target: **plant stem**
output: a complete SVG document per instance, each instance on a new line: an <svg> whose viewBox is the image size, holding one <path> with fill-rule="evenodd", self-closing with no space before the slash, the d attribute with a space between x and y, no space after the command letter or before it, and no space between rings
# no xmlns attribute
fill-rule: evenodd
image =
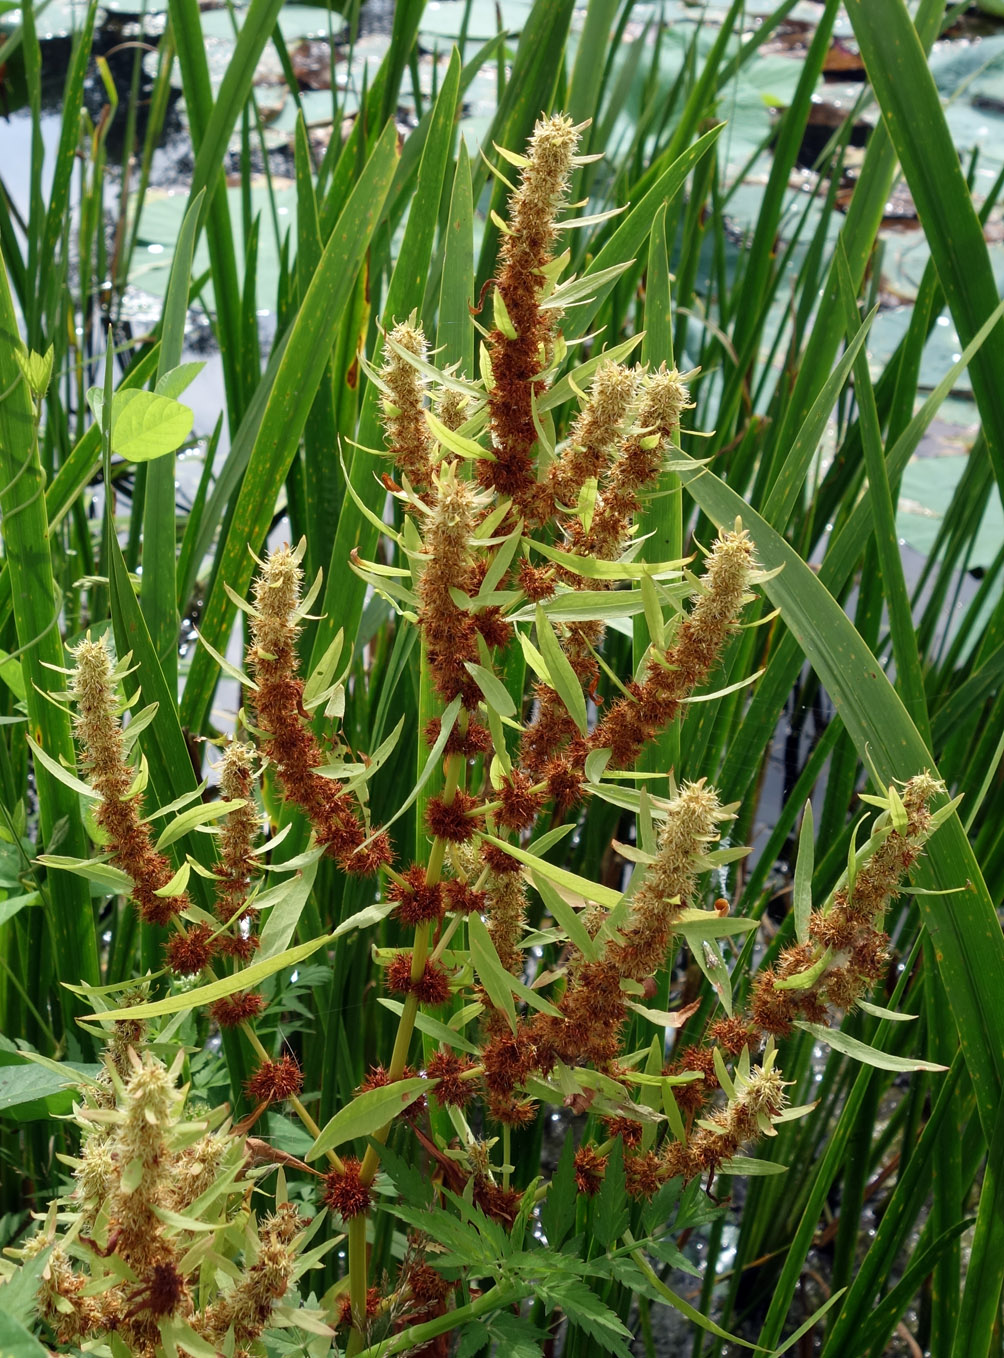
<svg viewBox="0 0 1004 1358"><path fill-rule="evenodd" d="M389 1358L425 1343L443 1333L456 1328L485 1314L503 1310L522 1300L532 1292L532 1284L524 1283L505 1287L496 1286L473 1302L448 1312L444 1315L409 1328L401 1333L361 1351L353 1348L350 1341L348 1353L356 1358Z"/></svg>
<svg viewBox="0 0 1004 1358"><path fill-rule="evenodd" d="M351 1305L353 1325L348 1351L352 1354L354 1341L361 1343L366 1320L366 1306L368 1275L368 1267L366 1233L367 1215L362 1213L348 1221L348 1251Z"/></svg>
<svg viewBox="0 0 1004 1358"><path fill-rule="evenodd" d="M347 1355L355 1355L363 1341L362 1326L365 1322L365 1301L368 1278L368 1264L365 1245L365 1233L368 1214L363 1214L349 1222L349 1267L353 1320L353 1329L347 1348ZM406 997L400 1018L388 1073L389 1083L399 1080L406 1065L419 1005L417 997L411 993ZM412 960L411 977L414 982L424 974L433 928L431 922L416 932ZM454 800L463 768L463 757L451 754L444 762L445 778L443 800L448 806ZM447 843L438 835L433 841L426 870L426 884L433 885L440 880ZM360 1170L360 1181L367 1186L373 1181L379 1166L379 1155L372 1144L367 1148ZM374 1134L373 1140L381 1145L385 1142L391 1126L389 1122ZM398 1352L395 1347L387 1352Z"/></svg>

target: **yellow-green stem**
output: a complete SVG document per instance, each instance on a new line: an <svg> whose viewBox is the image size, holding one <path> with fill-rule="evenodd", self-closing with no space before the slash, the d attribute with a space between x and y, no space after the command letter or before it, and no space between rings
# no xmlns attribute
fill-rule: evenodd
<svg viewBox="0 0 1004 1358"><path fill-rule="evenodd" d="M348 1251L350 1282L350 1295L353 1325L353 1341L358 1334L360 1346L365 1331L368 1272L366 1233L367 1214L361 1214L348 1221ZM352 1352L351 1341L348 1352Z"/></svg>
<svg viewBox="0 0 1004 1358"><path fill-rule="evenodd" d="M347 1354L352 1355L359 1351L364 1335L359 1325L365 1321L365 1297L368 1280L368 1265L365 1246L366 1215L361 1215L349 1222L349 1273L354 1327L348 1345ZM406 997L399 1021L388 1076L391 1084L400 1078L406 1064L418 1010L418 1000L412 993ZM411 973L412 980L417 980L423 974L428 956L432 927L431 922L416 931ZM446 759L443 801L447 806L454 800L464 763L462 755L451 755ZM447 842L437 836L433 841L426 870L426 885L435 885L440 880ZM373 1182L379 1166L379 1155L372 1143L367 1149L360 1168L360 1180L366 1186ZM374 1134L373 1140L381 1145L385 1142L391 1126L389 1122ZM357 1240L353 1251L354 1230L362 1233L362 1244Z"/></svg>
<svg viewBox="0 0 1004 1358"><path fill-rule="evenodd" d="M462 921L462 915L454 915L450 921L436 945L431 955L430 961L437 962Z"/></svg>

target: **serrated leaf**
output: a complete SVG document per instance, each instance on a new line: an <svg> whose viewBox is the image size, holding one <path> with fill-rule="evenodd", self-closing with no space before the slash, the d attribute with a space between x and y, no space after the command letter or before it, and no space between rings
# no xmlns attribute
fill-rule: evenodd
<svg viewBox="0 0 1004 1358"><path fill-rule="evenodd" d="M558 1166L551 1180L546 1197L540 1211L541 1224L550 1247L558 1250L574 1225L577 1193L574 1164L574 1142L570 1132L566 1131Z"/></svg>
<svg viewBox="0 0 1004 1358"><path fill-rule="evenodd" d="M331 1118L321 1131L304 1157L307 1162L347 1141L370 1136L381 1129L397 1115L414 1103L423 1093L435 1088L435 1082L421 1077L414 1077L368 1090L357 1095Z"/></svg>
<svg viewBox="0 0 1004 1358"><path fill-rule="evenodd" d="M49 1351L22 1325L12 1316L0 1310L0 1353L5 1358L49 1358Z"/></svg>
<svg viewBox="0 0 1004 1358"><path fill-rule="evenodd" d="M370 1145L379 1155L381 1166L405 1201L418 1205L429 1202L431 1198L432 1180L427 1174L399 1155L391 1147L377 1142L371 1139Z"/></svg>
<svg viewBox="0 0 1004 1358"><path fill-rule="evenodd" d="M486 1325L481 1320L466 1323L459 1332L459 1338L455 1358L473 1358L484 1351L491 1340L492 1336Z"/></svg>
<svg viewBox="0 0 1004 1358"><path fill-rule="evenodd" d="M647 1252L673 1268L696 1277L703 1277L702 1273L682 1252L671 1239L649 1241L645 1246Z"/></svg>
<svg viewBox="0 0 1004 1358"><path fill-rule="evenodd" d="M414 1226L440 1244L448 1252L438 1257L439 1264L451 1267L460 1265L474 1269L487 1266L494 1267L497 1261L496 1249L472 1225L459 1219L443 1209L430 1210L426 1207L412 1207L406 1203L387 1209L396 1217Z"/></svg>
<svg viewBox="0 0 1004 1358"><path fill-rule="evenodd" d="M628 1226L629 1218L623 1157L623 1141L617 1136L607 1157L603 1181L599 1192L594 1200L592 1225L594 1236L604 1248L609 1249L614 1247Z"/></svg>
<svg viewBox="0 0 1004 1358"><path fill-rule="evenodd" d="M548 1334L532 1324L529 1318L509 1311L498 1311L489 1319L488 1326L490 1335L498 1345L496 1352L510 1358L538 1358L543 1351L542 1344L549 1338Z"/></svg>
<svg viewBox="0 0 1004 1358"><path fill-rule="evenodd" d="M571 1324L581 1329L602 1349L617 1354L621 1358L632 1358L624 1340L630 1338L630 1333L613 1312L593 1293L585 1282L578 1278L569 1278L553 1283L548 1279L539 1286L538 1292L544 1299L546 1308L550 1310L557 1305L564 1312Z"/></svg>

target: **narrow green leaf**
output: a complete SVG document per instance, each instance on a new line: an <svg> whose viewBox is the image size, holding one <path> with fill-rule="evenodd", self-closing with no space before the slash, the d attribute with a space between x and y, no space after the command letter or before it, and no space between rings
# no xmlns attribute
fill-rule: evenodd
<svg viewBox="0 0 1004 1358"><path fill-rule="evenodd" d="M418 1029L437 1041L477 1056L480 1050L476 1045L465 1038L459 1032L420 1010L416 1015L415 1022ZM384 1007L400 1017L404 1010L403 1003L379 996L378 1002Z"/></svg>
<svg viewBox="0 0 1004 1358"><path fill-rule="evenodd" d="M559 642L552 626L539 604L536 611L536 633L539 646L550 674L553 687L583 736L587 735L588 727L586 703L581 684Z"/></svg>
<svg viewBox="0 0 1004 1358"><path fill-rule="evenodd" d="M334 935L323 935L272 957L255 962L235 973L199 987L135 1006L130 1009L99 1011L88 1016L89 1022L118 1020L127 1015L131 1018L150 1019L208 1005L240 990L252 989L270 976L287 967L292 967L303 961L331 942Z"/></svg>
<svg viewBox="0 0 1004 1358"><path fill-rule="evenodd" d="M589 933L582 921L578 911L565 900L555 886L540 872L531 872L534 885L541 896L547 909L573 945L577 948L587 960L594 960L598 954L598 946Z"/></svg>
<svg viewBox="0 0 1004 1358"><path fill-rule="evenodd" d="M923 47L904 0L889 0L880 13L865 0L850 0L846 7L887 129L916 205L960 340L965 346L998 304L998 291L985 239ZM997 325L969 366L972 383L999 491L1004 495L1004 391L999 376L1004 367L1004 327Z"/></svg>
<svg viewBox="0 0 1004 1358"><path fill-rule="evenodd" d="M326 1123L304 1157L308 1162L347 1141L369 1136L383 1128L392 1118L406 1109L424 1093L435 1088L436 1082L422 1077L413 1077L368 1090L356 1096Z"/></svg>
<svg viewBox="0 0 1004 1358"><path fill-rule="evenodd" d="M611 910L623 900L623 893L590 880L553 864L547 862L513 844L488 834L482 834L483 839L501 849L548 880L581 896L585 899L604 906Z"/></svg>
<svg viewBox="0 0 1004 1358"><path fill-rule="evenodd" d="M837 1029L828 1028L823 1025L799 1020L794 1025L807 1032L816 1040L864 1064L885 1070L900 1072L926 1071L943 1072L948 1067L916 1058L900 1058L880 1051Z"/></svg>
<svg viewBox="0 0 1004 1358"><path fill-rule="evenodd" d="M314 859L297 872L270 910L261 931L259 957L264 960L279 954L288 946L312 891L317 871L318 860ZM263 903L259 897L256 904L260 909Z"/></svg>
<svg viewBox="0 0 1004 1358"><path fill-rule="evenodd" d="M159 852L196 828L219 819L246 804L241 798L232 800L221 800L207 804L200 804L187 808L165 826L158 838L155 847Z"/></svg>
<svg viewBox="0 0 1004 1358"><path fill-rule="evenodd" d="M812 801L806 800L799 834L798 849L794 875L793 900L794 924L797 938L800 943L807 942L809 918L812 908L812 879L814 868L814 839Z"/></svg>
<svg viewBox="0 0 1004 1358"><path fill-rule="evenodd" d="M505 1014L512 1032L516 1032L516 1016L512 990L513 977L502 965L487 928L479 915L473 914L468 917L468 933L471 958L479 978L494 1006Z"/></svg>
<svg viewBox="0 0 1004 1358"><path fill-rule="evenodd" d="M478 685L486 703L502 716L514 716L516 712L515 703L502 681L491 671L482 665L471 662L464 662L466 668Z"/></svg>
<svg viewBox="0 0 1004 1358"><path fill-rule="evenodd" d="M965 1358L992 1352L995 1335L999 1332L1001 1295L1004 1284L1004 1101L1002 1101L996 1129L989 1147L977 1214L975 1231L965 1276L965 1283L951 1358Z"/></svg>

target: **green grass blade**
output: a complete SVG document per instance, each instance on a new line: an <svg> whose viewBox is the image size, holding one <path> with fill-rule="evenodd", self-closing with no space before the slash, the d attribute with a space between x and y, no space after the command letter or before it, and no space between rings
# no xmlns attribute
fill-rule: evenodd
<svg viewBox="0 0 1004 1358"><path fill-rule="evenodd" d="M884 125L880 123L870 138L865 158L841 233L856 295L866 270L892 185L896 169L896 153ZM842 314L839 303L839 285L835 270L831 267L809 339L800 358L795 385L775 437L773 459L776 469L817 394L821 373L829 372L843 335ZM922 0L917 15L917 30L925 47L929 47L939 30L944 10L940 0ZM764 483L768 487L773 480L774 468L768 468Z"/></svg>
<svg viewBox="0 0 1004 1358"><path fill-rule="evenodd" d="M318 556L330 536L330 525L337 521L342 499L341 475L336 458L330 455L337 439L337 412L331 363L326 366L304 430L303 471L305 510L303 531L307 534L308 548L305 568L307 576L312 579L320 563ZM297 194L297 243L296 270L299 297L304 299L324 248L311 169L310 152L306 126L301 115L297 121L295 137L295 163ZM294 528L294 537L300 536Z"/></svg>
<svg viewBox="0 0 1004 1358"><path fill-rule="evenodd" d="M245 408L245 397L240 380L240 292L232 226L226 191L221 183L221 167L236 117L248 94L246 89L226 129L226 138L219 140L224 129L219 98L214 106L197 0L171 0L168 8L178 50L178 60L196 160L188 200L192 202L201 189L208 189L203 211L207 214L207 237L216 307L216 333L223 365L223 381L227 394L227 422L233 430ZM243 72L249 88L254 75L254 62ZM236 69L232 60L227 75Z"/></svg>
<svg viewBox="0 0 1004 1358"><path fill-rule="evenodd" d="M385 326L406 317L421 297L428 271L445 179L459 89L460 59L455 50L437 100L398 260L389 284L383 312ZM376 531L350 496L345 498L332 546L321 611L326 615L317 625L311 664L316 664L340 627L344 628L347 644L354 644L365 597L365 584L356 574L347 579L346 564L353 549L358 548L363 558L370 558ZM356 448L349 467L349 476L356 494L370 510L377 510L386 492L374 475L373 455ZM357 440L364 448L377 446L381 438L380 416L377 389L368 384L363 399Z"/></svg>
<svg viewBox="0 0 1004 1358"><path fill-rule="evenodd" d="M48 755L73 767L75 758L69 714L44 697L54 686L52 672L45 666L65 663L59 631L59 603L52 568L43 476L33 425L32 401L15 359L15 348L19 343L16 320L4 265L0 258L0 393L0 498L4 543L31 736ZM52 905L49 921L56 975L60 980L98 982L99 966L90 898L86 883L70 874L54 873L48 884ZM50 847L56 826L60 826L59 852L87 858L88 852L78 796L41 767L36 767L40 830L45 846ZM68 1031L75 1043L79 1039L74 1020L81 1007L61 988L60 1001Z"/></svg>
<svg viewBox="0 0 1004 1358"><path fill-rule="evenodd" d="M847 7L873 89L917 208L960 340L966 345L998 303L998 294L985 239L942 108L921 41L903 0L891 0L880 8L863 0L849 0ZM999 377L1004 368L1004 325L998 325L971 364L972 384L998 486L1004 496L1004 388Z"/></svg>
<svg viewBox="0 0 1004 1358"><path fill-rule="evenodd" d="M177 693L179 620L177 611L175 481L176 454L170 453L154 460L148 465L143 517L143 570L141 580L140 601L160 667L171 691ZM191 271L199 214L203 199L201 192L187 210L179 233L167 289L161 325L161 342L157 372L158 380L178 364L181 359Z"/></svg>
<svg viewBox="0 0 1004 1358"><path fill-rule="evenodd" d="M642 346L642 360L656 367L664 361L669 368L674 364L669 260L666 236L666 206L662 205L657 213L650 236L645 291L645 336ZM674 560L683 557L683 493L675 472L663 471L658 484L659 494L648 501L639 515L639 534L651 534L642 545L641 558L649 561ZM658 763L649 763L647 754L641 763L643 767L679 768L680 745L679 726L674 723L657 738L652 754ZM650 639L644 617L638 616L633 625L633 663L636 671ZM679 444L678 432L674 441Z"/></svg>
<svg viewBox="0 0 1004 1358"><path fill-rule="evenodd" d="M884 1213L874 1239L860 1264L829 1335L824 1350L824 1358L840 1358L853 1342L853 1337L871 1312L876 1297L883 1287L918 1215L921 1211L929 1190L933 1162L943 1130L953 1125L959 1107L966 1105L966 1098L959 1095L960 1081L964 1076L964 1061L958 1057L943 1080L926 1126L893 1192L888 1209Z"/></svg>
<svg viewBox="0 0 1004 1358"><path fill-rule="evenodd" d="M770 175L759 210L735 314L735 327L732 338L738 353L744 353L754 333L762 326L767 314L762 304L776 248L776 240L784 200L789 191L789 181L812 105L812 98L829 44L839 4L836 0L828 0L803 64L798 86L790 106L783 114L774 148Z"/></svg>
<svg viewBox="0 0 1004 1358"><path fill-rule="evenodd" d="M672 204L691 172L713 145L723 130L724 124L718 124L707 131L679 156L666 164L643 197L618 219L620 224L596 255L585 272L586 277L635 257L647 240L659 209ZM565 320L565 333L571 339L587 332L601 305L615 284L609 282L596 287L594 298L578 307Z"/></svg>
<svg viewBox="0 0 1004 1358"><path fill-rule="evenodd" d="M396 155L396 128L388 123L369 160L364 173L344 207L294 321L258 431L226 538L220 549L218 567L203 616L202 629L214 648L224 651L235 611L223 587L224 580L240 595L249 585L254 564L246 548L249 542L257 549L264 539L280 489L294 455L366 249L377 223L392 178ZM194 730L201 729L207 718L218 671L209 653L201 648L196 654L186 686L182 710L184 723Z"/></svg>
<svg viewBox="0 0 1004 1358"><path fill-rule="evenodd" d="M574 6L573 0L537 0L527 17L506 84L485 142L485 153L491 154L492 142L521 152L537 118L549 111L561 62L558 56L563 51ZM478 288L493 272L497 253L499 232L490 216L486 219L478 268ZM503 214L507 190L504 185L493 178L491 209ZM488 172L482 163L473 166L474 194L479 194Z"/></svg>
<svg viewBox="0 0 1004 1358"><path fill-rule="evenodd" d="M901 690L905 706L930 750L931 746L930 725L910 601L906 585L896 532L895 509L884 454L877 406L866 354L859 346L855 353L855 394L859 409L861 434L874 519L874 534L892 635L898 686ZM837 268L847 332L851 339L848 354L865 329L860 321L842 245L837 241Z"/></svg>
<svg viewBox="0 0 1004 1358"><path fill-rule="evenodd" d="M461 139L456 162L456 167L445 236L444 261L439 300L437 342L442 354L440 361L444 366L457 363L461 374L470 378L474 371L474 331L470 321L469 307L473 304L473 210L470 162L465 142Z"/></svg>
<svg viewBox="0 0 1004 1358"><path fill-rule="evenodd" d="M61 465L46 494L46 511L51 535L72 507L78 496L93 474L100 456L100 428L93 423ZM137 361L122 380L118 389L138 389L145 386L157 370L159 346L155 346ZM0 566L0 626L4 625L10 616L12 607L10 578L6 559Z"/></svg>
<svg viewBox="0 0 1004 1358"><path fill-rule="evenodd" d="M834 370L823 383L796 436L772 486L764 507L764 517L776 528L784 528L800 493L804 488L812 460L816 453L827 422L859 354L876 313L877 307L855 334Z"/></svg>
<svg viewBox="0 0 1004 1358"><path fill-rule="evenodd" d="M975 1229L951 1358L988 1358L999 1348L1001 1295L1004 1284L1004 1099L997 1117L996 1129L990 1141L980 1198Z"/></svg>
<svg viewBox="0 0 1004 1358"><path fill-rule="evenodd" d="M80 129L79 122L84 82L91 56L91 46L97 6L94 0L88 6L84 22L74 41L74 46L63 94L59 144L57 148L48 208L45 218L41 249L42 275L38 280L33 306L42 302L39 318L48 317L51 331L55 329L57 298L65 280L67 261L59 258L59 244L64 228L70 192L71 175L76 164ZM36 345L43 339L38 325L29 334Z"/></svg>

